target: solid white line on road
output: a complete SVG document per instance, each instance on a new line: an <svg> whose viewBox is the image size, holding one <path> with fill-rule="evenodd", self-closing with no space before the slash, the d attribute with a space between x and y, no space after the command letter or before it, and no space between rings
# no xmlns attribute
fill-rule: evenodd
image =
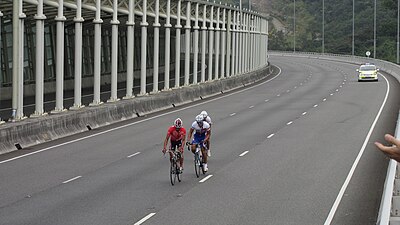
<svg viewBox="0 0 400 225"><path fill-rule="evenodd" d="M290 125L294 122L292 121L291 121L286 124L289 125Z"/></svg>
<svg viewBox="0 0 400 225"><path fill-rule="evenodd" d="M236 115L236 113L232 113L232 114L229 115L232 116Z"/></svg>
<svg viewBox="0 0 400 225"><path fill-rule="evenodd" d="M204 182L213 176L214 175L209 175L207 176L201 180L200 179L199 183L203 183Z"/></svg>
<svg viewBox="0 0 400 225"><path fill-rule="evenodd" d="M131 155L127 156L127 158L130 158L139 154L141 153L139 152L137 152Z"/></svg>
<svg viewBox="0 0 400 225"><path fill-rule="evenodd" d="M242 153L239 155L241 157L247 154L249 151L246 151Z"/></svg>
<svg viewBox="0 0 400 225"><path fill-rule="evenodd" d="M254 106L250 106L249 109L254 108Z"/></svg>
<svg viewBox="0 0 400 225"><path fill-rule="evenodd" d="M308 112L303 112L302 115L306 115L307 113Z"/></svg>
<svg viewBox="0 0 400 225"><path fill-rule="evenodd" d="M135 225L139 225L143 223L147 220L149 219L157 213L151 213L149 214L145 217L143 218L139 221L134 224Z"/></svg>
<svg viewBox="0 0 400 225"><path fill-rule="evenodd" d="M318 107L318 104L317 104L313 106L314 108Z"/></svg>
<svg viewBox="0 0 400 225"><path fill-rule="evenodd" d="M350 181L359 162L369 141L371 135L380 116L386 103L389 94L390 88L389 82L388 81L386 77L382 75L384 79L385 79L387 84L387 88L386 95L378 113L369 130L361 149L360 149L359 153L354 162L344 183L332 207L324 224L325 225L330 225L332 221L338 207Z"/></svg>
<svg viewBox="0 0 400 225"><path fill-rule="evenodd" d="M324 103L327 99L325 98L323 99Z"/></svg>
<svg viewBox="0 0 400 225"><path fill-rule="evenodd" d="M267 138L269 139L273 137L274 135L275 134L270 134Z"/></svg>
<svg viewBox="0 0 400 225"><path fill-rule="evenodd" d="M67 180L61 183L65 184L80 178L83 176L78 176L76 177L75 177L71 179Z"/></svg>
<svg viewBox="0 0 400 225"><path fill-rule="evenodd" d="M52 146L39 150L29 153L12 158L2 161L0 161L0 164L6 163L12 161L32 155L52 149L74 143L107 133L134 125L141 123L161 117L175 113L179 111L192 108L197 107L204 104L216 101L220 99L228 97L233 95L238 94L243 92L260 86L270 82L272 81L281 75L282 70L278 67L279 68L279 72L276 76L271 79L258 84L239 91L228 94L223 96L197 103L198 104L190 105L188 106L180 109L174 110L164 113L151 117L145 119L120 126L109 129L95 134L90 135L80 138Z"/></svg>

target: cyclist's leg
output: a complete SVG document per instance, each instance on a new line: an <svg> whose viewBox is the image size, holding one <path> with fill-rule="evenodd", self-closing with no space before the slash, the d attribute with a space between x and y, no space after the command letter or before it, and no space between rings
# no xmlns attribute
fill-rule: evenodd
<svg viewBox="0 0 400 225"><path fill-rule="evenodd" d="M184 157L183 153L185 151L183 151L181 152L180 153L180 158L179 163L182 170L183 168ZM177 145L178 151L179 149L182 145L182 141L180 141L182 140L178 141Z"/></svg>

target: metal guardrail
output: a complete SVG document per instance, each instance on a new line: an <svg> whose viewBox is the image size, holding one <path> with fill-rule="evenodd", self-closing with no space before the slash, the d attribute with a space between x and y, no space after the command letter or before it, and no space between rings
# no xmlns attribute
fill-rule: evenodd
<svg viewBox="0 0 400 225"><path fill-rule="evenodd" d="M376 225L400 225L400 167L396 161L391 159L388 166L387 174L382 195L381 203ZM275 55L299 57L313 58L334 61L346 62L350 63L361 64L368 62L375 64L379 69L392 75L400 82L400 66L394 63L382 60L364 57L344 55L334 54L326 54L307 52L298 52L300 53L287 52L269 51L269 55ZM400 114L399 114L396 127L395 137L400 139Z"/></svg>

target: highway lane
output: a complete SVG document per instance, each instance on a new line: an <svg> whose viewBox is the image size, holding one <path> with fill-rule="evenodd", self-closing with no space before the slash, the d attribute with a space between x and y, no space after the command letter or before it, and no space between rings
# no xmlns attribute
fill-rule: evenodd
<svg viewBox="0 0 400 225"><path fill-rule="evenodd" d="M96 133L100 135L63 145L63 141L69 141L71 137L31 148L28 152L33 152L56 144L60 146L8 162L3 160L23 153L21 152L0 156L0 178L4 181L0 185L0 224L134 224L149 214L146 224L323 224L326 220L334 202L360 150L385 96L386 83L382 76L378 83L357 83L353 65L308 59L271 57L271 62L282 68L282 72L273 80L236 93L228 93L209 102L203 100L201 105L177 108L177 112L166 111L122 123L126 127L110 126L115 129L109 132L103 128L73 137L80 138ZM211 177L202 183L195 177L190 152L185 152L185 169L182 182L173 187L169 184L168 161L161 153L162 142L167 128L177 116L182 118L187 129L196 114L205 109L210 113L214 122L212 144L213 154L209 164ZM363 155L331 224L372 224L377 215L387 164L387 160L369 144ZM391 76L386 76L390 80L391 90L386 106L371 138L371 143L376 139L380 139L384 132L393 132L398 110L398 85ZM247 150L247 155L239 156Z"/></svg>

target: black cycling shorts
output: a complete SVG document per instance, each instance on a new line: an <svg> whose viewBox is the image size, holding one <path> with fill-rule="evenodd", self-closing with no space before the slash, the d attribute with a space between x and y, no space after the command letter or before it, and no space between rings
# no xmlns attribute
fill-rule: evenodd
<svg viewBox="0 0 400 225"><path fill-rule="evenodd" d="M175 150L177 146L178 148L182 146L182 140L178 140L180 141L171 141L171 149L174 150Z"/></svg>

